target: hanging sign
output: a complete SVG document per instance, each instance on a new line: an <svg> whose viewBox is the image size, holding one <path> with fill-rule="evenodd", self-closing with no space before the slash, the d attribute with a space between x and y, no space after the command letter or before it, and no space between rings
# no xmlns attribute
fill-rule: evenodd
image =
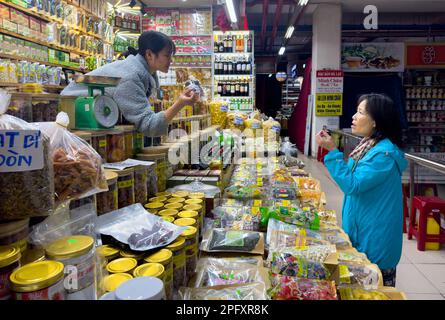
<svg viewBox="0 0 445 320"><path fill-rule="evenodd" d="M445 43L440 44L438 43L406 43L406 68L445 68Z"/></svg>
<svg viewBox="0 0 445 320"><path fill-rule="evenodd" d="M343 83L343 71L339 70L318 70L316 76L316 85L315 108L315 116L342 116Z"/></svg>

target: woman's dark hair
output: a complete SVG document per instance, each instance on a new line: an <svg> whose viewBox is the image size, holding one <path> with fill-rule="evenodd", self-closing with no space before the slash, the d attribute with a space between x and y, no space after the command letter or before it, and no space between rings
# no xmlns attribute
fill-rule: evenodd
<svg viewBox="0 0 445 320"><path fill-rule="evenodd" d="M171 38L164 34L160 32L154 31L146 31L139 36L138 41L138 50L132 47L128 47L128 51L121 55L125 56L123 57L128 57L130 55L137 55L138 53L143 56L145 56L147 50L151 50L156 55L165 48L167 48L174 54L176 51L176 47L174 43Z"/></svg>
<svg viewBox="0 0 445 320"><path fill-rule="evenodd" d="M371 93L360 96L358 100L358 104L366 100L366 111L375 122L376 126L374 132L371 137L379 141L388 138L393 143L402 148L402 130L399 112L396 108L392 99L384 94Z"/></svg>

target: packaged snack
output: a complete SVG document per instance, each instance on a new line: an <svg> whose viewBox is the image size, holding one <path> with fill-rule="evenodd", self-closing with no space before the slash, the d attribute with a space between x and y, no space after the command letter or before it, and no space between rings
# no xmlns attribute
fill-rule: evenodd
<svg viewBox="0 0 445 320"><path fill-rule="evenodd" d="M312 209L306 208L300 209L300 208L278 207L280 208L270 207L261 207L260 209L262 217L261 218L261 226L266 227L270 218L273 218L277 220L292 224L313 230L320 230L320 223L317 211Z"/></svg>
<svg viewBox="0 0 445 320"><path fill-rule="evenodd" d="M271 271L274 273L290 276L313 279L328 279L331 275L331 273L325 264L332 255L332 248L329 246L320 245L322 246L312 246L305 248L294 248L290 247L278 249L269 252L269 256L271 261Z"/></svg>
<svg viewBox="0 0 445 320"><path fill-rule="evenodd" d="M219 226L223 228L234 230L246 230L257 231L259 230L260 222L261 215L258 207L235 207L221 206L215 208L212 210L213 216Z"/></svg>
<svg viewBox="0 0 445 320"><path fill-rule="evenodd" d="M52 213L54 205L54 179L50 140L47 135L30 124L18 118L5 114L8 107L11 95L0 89L0 140L4 142L0 144L1 163L0 166L0 220L17 220L35 216L46 216ZM32 138L30 149L32 148L34 153L32 159L27 154L23 154L24 160L20 166L16 157L10 155L22 150L25 136L30 136L26 139ZM11 134L15 135L15 143L21 141L23 145L14 145L12 148L8 137ZM11 148L4 148L7 142ZM18 165L12 166L13 162ZM6 161L10 161L8 166Z"/></svg>
<svg viewBox="0 0 445 320"><path fill-rule="evenodd" d="M338 267L339 269L339 284L345 284L358 285L362 287L369 288L376 288L383 285L383 280L381 272L377 265L373 264L362 264L341 262Z"/></svg>
<svg viewBox="0 0 445 320"><path fill-rule="evenodd" d="M160 217L148 213L141 204L136 204L99 216L96 229L98 233L109 235L121 242L129 245L131 250L140 251L144 251L167 245L176 239L186 228L177 226L164 220Z"/></svg>
<svg viewBox="0 0 445 320"><path fill-rule="evenodd" d="M204 235L200 250L210 252L239 252L260 254L264 254L264 239L262 233L250 231L237 231L221 229L211 229Z"/></svg>
<svg viewBox="0 0 445 320"><path fill-rule="evenodd" d="M272 273L271 276L271 289L267 291L273 300L337 300L337 295L334 281L310 279L305 279L281 275Z"/></svg>
<svg viewBox="0 0 445 320"><path fill-rule="evenodd" d="M304 189L300 189L299 191L298 189L299 198L302 205L314 207L315 208L319 208L321 203L322 192L316 190Z"/></svg>
<svg viewBox="0 0 445 320"><path fill-rule="evenodd" d="M346 249L342 249L338 250L338 261L341 263L357 263L361 264L366 263L370 263L370 262L364 253L359 252L354 248L348 248Z"/></svg>
<svg viewBox="0 0 445 320"><path fill-rule="evenodd" d="M264 189L255 185L247 186L242 186L234 185L236 186L231 186L225 189L225 191L226 195L230 198L241 199L256 199L261 198L262 194L264 194Z"/></svg>
<svg viewBox="0 0 445 320"><path fill-rule="evenodd" d="M211 124L214 125L218 125L222 127L220 128L225 128L227 121L227 117L228 107L227 103L218 101L212 101L210 104Z"/></svg>
<svg viewBox="0 0 445 320"><path fill-rule="evenodd" d="M387 293L381 290L377 289L367 289L359 287L353 286L342 286L338 288L340 300L391 300Z"/></svg>
<svg viewBox="0 0 445 320"><path fill-rule="evenodd" d="M56 200L56 205L66 200L82 198L96 193L109 190L108 189L100 155L87 143L83 140L67 130L69 119L66 113L62 112L58 114L56 122L45 122L36 124L50 139L50 144L53 151L52 155L53 159Z"/></svg>
<svg viewBox="0 0 445 320"><path fill-rule="evenodd" d="M256 282L242 285L235 285L219 286L203 288L190 288L184 287L179 290L180 299L185 300L267 300L267 297L265 285L262 283Z"/></svg>
<svg viewBox="0 0 445 320"><path fill-rule="evenodd" d="M301 189L311 190L320 191L320 181L317 180L313 178L307 177L299 177L294 179L298 182L298 188Z"/></svg>

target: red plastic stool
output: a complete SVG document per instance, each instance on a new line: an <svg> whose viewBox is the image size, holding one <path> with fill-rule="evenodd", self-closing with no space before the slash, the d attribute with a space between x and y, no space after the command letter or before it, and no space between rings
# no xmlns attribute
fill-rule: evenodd
<svg viewBox="0 0 445 320"><path fill-rule="evenodd" d="M326 149L319 146L318 148L317 155L317 161L322 162L324 165L324 158L327 153L329 153L329 150Z"/></svg>
<svg viewBox="0 0 445 320"><path fill-rule="evenodd" d="M406 233L407 231L407 225L406 220L408 219L409 215L408 205L408 201L405 188L402 183L403 199L403 233Z"/></svg>
<svg viewBox="0 0 445 320"><path fill-rule="evenodd" d="M427 222L427 218L430 213L435 209L440 211L440 214L445 214L445 201L440 198L436 197L415 196L413 199L413 205L410 211L410 218L407 239L412 239L413 234L417 240L417 247L419 251L425 251L425 243L428 242L445 243L445 230L442 228L440 228L440 235L427 235L426 231ZM440 215L438 214L434 217L440 226ZM416 222L416 211L419 210L418 225Z"/></svg>

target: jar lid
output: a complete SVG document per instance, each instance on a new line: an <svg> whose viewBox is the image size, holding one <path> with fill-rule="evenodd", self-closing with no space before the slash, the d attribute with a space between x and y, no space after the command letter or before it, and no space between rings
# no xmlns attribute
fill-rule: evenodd
<svg viewBox="0 0 445 320"><path fill-rule="evenodd" d="M167 246L165 247L168 249L172 251L176 251L182 249L185 245L185 239L182 237L178 237L174 242Z"/></svg>
<svg viewBox="0 0 445 320"><path fill-rule="evenodd" d="M115 171L105 169L104 171L105 173L105 177L106 179L108 184L110 184L117 181L118 175Z"/></svg>
<svg viewBox="0 0 445 320"><path fill-rule="evenodd" d="M146 204L145 203L144 207L149 210L150 209L158 209L163 207L164 205L163 203L159 202L150 202Z"/></svg>
<svg viewBox="0 0 445 320"><path fill-rule="evenodd" d="M174 209L178 210L182 208L183 206L183 204L181 203L169 203L164 205L164 208L169 209Z"/></svg>
<svg viewBox="0 0 445 320"><path fill-rule="evenodd" d="M180 198L184 198L188 196L189 194L189 192L187 191L176 191L176 192L172 194L172 197Z"/></svg>
<svg viewBox="0 0 445 320"><path fill-rule="evenodd" d="M102 245L96 248L96 252L100 255L106 258L112 257L118 255L120 250L110 245Z"/></svg>
<svg viewBox="0 0 445 320"><path fill-rule="evenodd" d="M185 210L178 213L178 217L183 218L194 218L198 217L199 213L196 211L189 210Z"/></svg>
<svg viewBox="0 0 445 320"><path fill-rule="evenodd" d="M158 196L160 197L153 197L149 199L149 202L163 202L167 201L167 197L163 196Z"/></svg>
<svg viewBox="0 0 445 320"><path fill-rule="evenodd" d="M191 193L187 196L191 199L195 198L199 198L200 199L205 198L205 193L201 192L195 192Z"/></svg>
<svg viewBox="0 0 445 320"><path fill-rule="evenodd" d="M172 209L167 209L160 211L157 213L161 216L173 216L173 217L177 215L178 214L178 210Z"/></svg>
<svg viewBox="0 0 445 320"><path fill-rule="evenodd" d="M173 223L175 219L175 217L171 216L161 216L161 220L162 218L163 220L168 222Z"/></svg>
<svg viewBox="0 0 445 320"><path fill-rule="evenodd" d="M203 202L203 200L202 199L192 198L194 199L189 199L184 202L187 204L197 204L201 205Z"/></svg>
<svg viewBox="0 0 445 320"><path fill-rule="evenodd" d="M169 199L166 201L169 203L183 203L185 200L185 198L181 198L173 197Z"/></svg>
<svg viewBox="0 0 445 320"><path fill-rule="evenodd" d="M123 283L131 279L133 279L133 276L127 273L113 273L115 274L107 275L103 280L103 286L105 291L110 292L114 291L115 290Z"/></svg>
<svg viewBox="0 0 445 320"><path fill-rule="evenodd" d="M187 226L187 229L181 233L181 237L182 236L188 239L188 238L192 238L196 236L198 229L195 227L191 226Z"/></svg>
<svg viewBox="0 0 445 320"><path fill-rule="evenodd" d="M0 268L2 268L10 265L19 260L21 256L20 250L18 247L12 246L2 246L4 247L0 247Z"/></svg>
<svg viewBox="0 0 445 320"><path fill-rule="evenodd" d="M137 260L133 258L119 258L115 260L114 260L109 263L108 263L106 268L109 272L114 273L123 273L128 272L134 269L137 265Z"/></svg>
<svg viewBox="0 0 445 320"><path fill-rule="evenodd" d="M169 262L172 259L173 255L170 249L162 249L158 251L146 257L145 257L144 261L151 263L158 263L165 264Z"/></svg>
<svg viewBox="0 0 445 320"><path fill-rule="evenodd" d="M27 249L22 255L20 259L20 264L23 266L33 262L41 261L45 260L45 250L43 249Z"/></svg>
<svg viewBox="0 0 445 320"><path fill-rule="evenodd" d="M196 219L192 218L179 218L174 221L174 224L178 226L192 226L196 225L197 222Z"/></svg>
<svg viewBox="0 0 445 320"><path fill-rule="evenodd" d="M94 239L89 236L79 235L70 236L61 238L49 244L45 250L47 256L51 259L63 260L81 256L89 252L93 247L94 243Z"/></svg>
<svg viewBox="0 0 445 320"><path fill-rule="evenodd" d="M11 222L4 223L0 223L0 238L7 237L11 235L19 233L24 230L28 228L30 219L29 218L27 219L19 220Z"/></svg>
<svg viewBox="0 0 445 320"><path fill-rule="evenodd" d="M146 263L139 266L135 269L133 273L134 277L142 277L147 276L160 278L164 272L165 270L164 266L162 264L158 263Z"/></svg>
<svg viewBox="0 0 445 320"><path fill-rule="evenodd" d="M165 191L163 192L158 192L155 194L157 197L162 196L167 197L171 197L171 193L169 192Z"/></svg>
<svg viewBox="0 0 445 320"><path fill-rule="evenodd" d="M137 260L141 260L144 256L145 255L144 252L138 252L127 250L121 250L119 253L121 257L126 258L132 258Z"/></svg>
<svg viewBox="0 0 445 320"><path fill-rule="evenodd" d="M117 300L158 300L165 299L165 293L164 286L163 282L159 279L154 277L138 277L132 279L125 282L117 288L115 292L115 296Z"/></svg>
<svg viewBox="0 0 445 320"><path fill-rule="evenodd" d="M188 204L184 206L183 209L193 211L200 211L202 210L202 206L197 204Z"/></svg>
<svg viewBox="0 0 445 320"><path fill-rule="evenodd" d="M33 262L18 269L13 272L10 277L11 289L16 292L28 292L37 291L49 287L60 280L64 278L64 264L57 261L46 260L46 261Z"/></svg>

